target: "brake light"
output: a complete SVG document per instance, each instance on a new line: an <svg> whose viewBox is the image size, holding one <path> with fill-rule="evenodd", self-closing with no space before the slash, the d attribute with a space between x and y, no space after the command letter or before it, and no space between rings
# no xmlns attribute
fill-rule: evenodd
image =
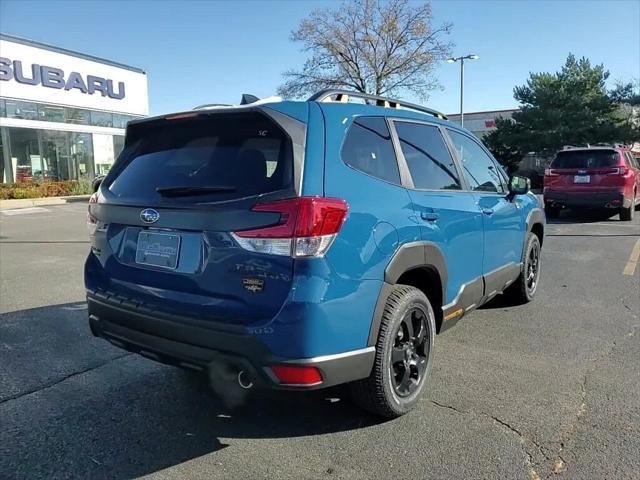
<svg viewBox="0 0 640 480"><path fill-rule="evenodd" d="M169 121L189 118L193 118L199 116L199 113L193 113L189 112L189 113L178 114L165 117L165 120Z"/></svg>
<svg viewBox="0 0 640 480"><path fill-rule="evenodd" d="M301 366L279 365L270 367L275 375L282 384L310 386L320 384L322 381L322 377L318 368L311 366Z"/></svg>
<svg viewBox="0 0 640 480"><path fill-rule="evenodd" d="M247 250L261 253L299 257L312 257L323 256L328 250L340 230L348 212L348 206L344 200L335 198L319 197L300 197L290 199L258 204L251 210L259 212L269 212L280 213L280 218L278 224L262 228L234 232L233 236L241 247Z"/></svg>
<svg viewBox="0 0 640 480"><path fill-rule="evenodd" d="M88 231L90 236L95 234L96 230L98 226L98 220L90 214L89 206L87 210L86 222ZM97 193L93 193L89 199L89 204L94 204L98 203L98 197Z"/></svg>
<svg viewBox="0 0 640 480"><path fill-rule="evenodd" d="M616 167L611 169L611 170L606 172L607 175L618 175L622 176L626 175L629 170L628 167L624 166L619 166L621 167Z"/></svg>

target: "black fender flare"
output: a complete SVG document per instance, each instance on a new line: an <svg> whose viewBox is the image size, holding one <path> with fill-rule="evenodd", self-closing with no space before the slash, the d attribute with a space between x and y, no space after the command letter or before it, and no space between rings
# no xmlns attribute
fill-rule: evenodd
<svg viewBox="0 0 640 480"><path fill-rule="evenodd" d="M527 216L526 221L527 232L531 232L535 224L541 224L543 231L543 236L540 240L541 245L542 245L546 228L546 216L543 210L539 207L535 207L529 212Z"/></svg>
<svg viewBox="0 0 640 480"><path fill-rule="evenodd" d="M404 244L397 250L386 267L384 274L384 282L378 297L370 329L367 346L373 346L377 343L378 334L386 301L393 287L404 273L415 268L427 267L436 271L440 277L442 290L441 295L444 303L446 296L448 274L447 267L442 251L435 243L427 241L416 241Z"/></svg>

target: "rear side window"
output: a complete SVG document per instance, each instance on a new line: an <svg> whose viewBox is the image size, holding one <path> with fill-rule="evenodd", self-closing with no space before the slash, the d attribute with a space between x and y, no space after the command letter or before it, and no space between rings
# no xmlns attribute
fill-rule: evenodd
<svg viewBox="0 0 640 480"><path fill-rule="evenodd" d="M618 165L619 161L619 154L614 150L567 150L556 153L557 154L550 167L558 169L597 168L608 167Z"/></svg>
<svg viewBox="0 0 640 480"><path fill-rule="evenodd" d="M400 177L390 133L385 120L380 117L359 117L354 121L347 134L341 153L342 160L347 164L358 170L391 183L400 184Z"/></svg>
<svg viewBox="0 0 640 480"><path fill-rule="evenodd" d="M118 168L108 188L113 195L122 199L167 202L207 202L239 198L292 188L293 168L291 140L271 119L257 112L244 113L210 114L188 119L162 121L136 126L127 142L127 147L117 162ZM172 195L158 193L172 189L179 190Z"/></svg>
<svg viewBox="0 0 640 480"><path fill-rule="evenodd" d="M636 168L638 168L638 163L636 159L631 152L626 152L627 162L628 166Z"/></svg>
<svg viewBox="0 0 640 480"><path fill-rule="evenodd" d="M439 129L433 126L404 122L395 122L394 125L399 138L401 147L416 189L448 189L459 190L461 187L455 165L450 153L445 144Z"/></svg>

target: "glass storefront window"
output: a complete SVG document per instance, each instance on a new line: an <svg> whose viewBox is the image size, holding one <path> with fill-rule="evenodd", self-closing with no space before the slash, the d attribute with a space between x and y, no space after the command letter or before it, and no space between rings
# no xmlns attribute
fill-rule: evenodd
<svg viewBox="0 0 640 480"><path fill-rule="evenodd" d="M114 159L115 160L119 156L121 152L124 148L124 142L125 136L115 135L113 137Z"/></svg>
<svg viewBox="0 0 640 480"><path fill-rule="evenodd" d="M0 127L0 183L8 183L12 180L13 176L9 160L8 149L8 145L6 145L7 139L5 128Z"/></svg>
<svg viewBox="0 0 640 480"><path fill-rule="evenodd" d="M71 158L69 144L69 132L45 130L41 131L42 138L42 156L44 169L42 179L54 181L74 179L77 178L77 169Z"/></svg>
<svg viewBox="0 0 640 480"><path fill-rule="evenodd" d="M87 110L78 109L70 108L66 108L66 119L68 123L78 124L85 125L90 125L90 112Z"/></svg>
<svg viewBox="0 0 640 480"><path fill-rule="evenodd" d="M65 122L65 111L64 107L50 106L38 105L39 120L56 122L63 123Z"/></svg>
<svg viewBox="0 0 640 480"><path fill-rule="evenodd" d="M115 156L114 153L114 142L111 135L99 134L93 134L93 140L95 164L95 175L107 174L113 164Z"/></svg>
<svg viewBox="0 0 640 480"><path fill-rule="evenodd" d="M107 112L101 112L69 107L63 107L38 103L4 99L0 99L0 116L3 117L57 122L99 126L118 128L125 128L128 121L143 117L123 114L114 114Z"/></svg>
<svg viewBox="0 0 640 480"><path fill-rule="evenodd" d="M39 120L37 105L36 103L11 100L6 100L6 116L9 118L15 118L33 120Z"/></svg>
<svg viewBox="0 0 640 480"><path fill-rule="evenodd" d="M45 169L41 158L37 130L21 128L7 128L9 143L13 177L9 182L26 182L43 179L43 173Z"/></svg>
<svg viewBox="0 0 640 480"><path fill-rule="evenodd" d="M94 161L92 135L84 133L71 133L71 155L73 162L76 167L78 175L77 179L91 179L95 176Z"/></svg>
<svg viewBox="0 0 640 480"><path fill-rule="evenodd" d="M119 114L113 114L113 126L116 128L126 128L126 125L128 121L132 119L132 117L127 115Z"/></svg>
<svg viewBox="0 0 640 480"><path fill-rule="evenodd" d="M113 114L104 112L99 112L91 111L91 124L97 126L109 127L113 127Z"/></svg>

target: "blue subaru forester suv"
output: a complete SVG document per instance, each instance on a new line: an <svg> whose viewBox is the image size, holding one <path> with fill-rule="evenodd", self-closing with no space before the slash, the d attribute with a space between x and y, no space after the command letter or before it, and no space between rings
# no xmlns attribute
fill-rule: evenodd
<svg viewBox="0 0 640 480"><path fill-rule="evenodd" d="M449 328L469 312L502 292L521 304L534 298L538 285L545 216L526 178L508 177L484 146L472 135L428 108L381 97L328 89L304 101L256 102L227 108L220 106L129 122L124 149L88 205L91 249L84 269L91 331L119 347L162 362L209 372L220 365L230 370L241 387L261 386L305 390L349 383L356 403L376 414L392 418L408 412L423 394L433 357L435 335Z"/></svg>

